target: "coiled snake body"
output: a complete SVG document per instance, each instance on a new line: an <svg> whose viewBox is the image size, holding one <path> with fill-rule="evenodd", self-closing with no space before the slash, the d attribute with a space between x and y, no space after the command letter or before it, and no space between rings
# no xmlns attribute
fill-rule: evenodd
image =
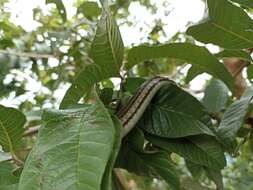
<svg viewBox="0 0 253 190"><path fill-rule="evenodd" d="M167 78L163 77L155 77L151 79L146 81L140 88L137 92L130 100L127 104L127 105L121 108L117 113L117 115L121 121L123 126L123 132L122 137L126 136L128 132L130 132L132 128L133 128L140 118L151 101L152 99L160 88L165 85L171 83L172 81Z"/></svg>

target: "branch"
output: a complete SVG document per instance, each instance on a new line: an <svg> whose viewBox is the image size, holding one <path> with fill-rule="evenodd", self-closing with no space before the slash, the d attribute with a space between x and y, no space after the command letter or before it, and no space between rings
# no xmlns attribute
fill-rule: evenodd
<svg viewBox="0 0 253 190"><path fill-rule="evenodd" d="M19 159L17 155L13 154L12 155L12 159L15 163L17 166L23 166L24 164L24 160L23 162L20 158Z"/></svg>
<svg viewBox="0 0 253 190"><path fill-rule="evenodd" d="M40 127L41 127L39 124L38 126L30 127L24 132L23 137L31 136L37 134Z"/></svg>
<svg viewBox="0 0 253 190"><path fill-rule="evenodd" d="M15 56L28 58L41 59L57 58L55 55L47 54L39 54L28 52L13 52L5 50L0 50L0 54L13 55Z"/></svg>

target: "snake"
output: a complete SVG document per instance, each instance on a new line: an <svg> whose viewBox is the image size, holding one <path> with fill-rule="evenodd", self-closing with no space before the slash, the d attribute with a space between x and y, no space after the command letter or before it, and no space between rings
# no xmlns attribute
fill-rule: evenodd
<svg viewBox="0 0 253 190"><path fill-rule="evenodd" d="M160 88L172 82L170 79L163 77L158 76L150 79L143 83L137 91L124 106L119 109L116 114L120 120L122 124L123 128L122 135L124 137L131 131L141 117L153 98Z"/></svg>

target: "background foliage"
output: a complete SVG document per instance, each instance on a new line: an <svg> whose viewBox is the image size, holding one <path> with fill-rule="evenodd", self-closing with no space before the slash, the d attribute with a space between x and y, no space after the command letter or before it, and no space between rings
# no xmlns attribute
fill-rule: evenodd
<svg viewBox="0 0 253 190"><path fill-rule="evenodd" d="M167 24L158 19L143 38L145 43L125 47L118 27L123 24L134 25L135 21L130 18L129 6L135 1L96 1L76 0L73 5L76 9L76 14L70 19L62 0L48 0L44 3L50 7L48 15L38 7L33 10L33 16L38 25L34 30L28 32L21 26L11 22L11 14L7 9L8 0L1 0L0 5L0 100L5 106L0 105L0 189L10 190L37 189L60 189L64 188L75 189L111 189L112 184L115 189L161 190L178 189L193 190L202 189L224 189L234 190L238 189L249 190L253 189L253 163L252 156L253 146L251 109L253 70L251 54L253 45L253 37L252 2L245 0L206 0L206 15L200 23L189 23L185 32L179 31L169 39L162 28ZM116 108L115 99L124 104L136 90L146 79L156 75L167 76L178 84L171 83L160 90L133 131L120 143L121 124L113 114ZM206 81L201 91L192 91L190 82L199 75L207 72L210 77ZM156 3L145 0L139 0L140 6L155 14L159 9ZM211 44L216 45L219 53L213 53L208 48ZM126 169L111 173L113 166ZM101 128L95 128L91 130L88 126L105 126ZM97 82L96 92L92 89ZM43 126L38 135L34 134ZM91 157L95 159L87 164ZM171 1L162 0L164 4ZM234 66L239 65L233 70L232 61ZM155 125L162 124L162 128ZM82 105L76 106L79 101Z"/></svg>

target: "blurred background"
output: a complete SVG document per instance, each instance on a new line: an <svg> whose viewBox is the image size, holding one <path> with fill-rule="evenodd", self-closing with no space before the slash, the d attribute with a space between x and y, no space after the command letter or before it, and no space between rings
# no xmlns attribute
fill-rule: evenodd
<svg viewBox="0 0 253 190"><path fill-rule="evenodd" d="M101 7L98 1L74 0L55 1L51 0L0 0L0 104L10 107L16 107L26 113L47 108L58 108L60 102L75 76L84 66L91 63L88 53L95 31L97 22L101 12ZM206 14L206 6L204 1L200 0L115 0L111 2L111 9L120 29L126 52L132 46L144 43L157 44L168 42L190 42L199 45L203 45L185 34L187 27L202 20ZM191 65L180 60L166 59L148 61L133 68L128 74L136 76L145 77L156 75L164 75L169 76L197 97L203 97L204 88L211 77L205 73L196 77L187 72ZM253 189L253 163L248 161L253 157L249 146L245 145L242 149L242 154L237 159L227 156L229 166L223 172L225 177L224 181L226 189L236 190L240 189L247 190ZM131 190L161 190L169 189L164 182L158 179L144 179L131 174L127 174L126 182ZM191 189L201 190L210 189L199 185L187 178L190 175L184 166L183 160L176 156L178 167L186 179L185 186L191 186ZM206 45L213 54L220 51L219 47L212 45ZM199 176L202 185L213 186L205 177ZM115 78L110 80L116 89L119 79Z"/></svg>
<svg viewBox="0 0 253 190"><path fill-rule="evenodd" d="M100 5L95 1L67 0L63 1L65 9L62 14L57 11L56 4L48 4L43 0L2 0L0 5L1 7L0 19L1 33L1 47L0 56L1 62L0 103L4 105L24 108L25 110L35 106L42 107L54 107L58 105L75 74L84 64L88 64L87 53L90 44L93 38L97 20L101 10ZM203 18L205 11L205 3L200 0L185 1L183 0L153 0L133 1L119 0L112 3L111 7L120 29L124 44L127 47L144 43L158 44L163 42L192 41L183 34L188 26L199 21ZM205 74L190 83L192 89L197 90L201 90L205 79L209 77ZM137 74L145 76L149 72L156 72L158 65L147 63L143 69ZM172 64L162 65L169 68L159 68L165 73L172 73L175 68ZM209 44L211 51L218 52L219 48ZM183 69L184 73L188 70L189 66ZM117 79L113 80L117 83Z"/></svg>

